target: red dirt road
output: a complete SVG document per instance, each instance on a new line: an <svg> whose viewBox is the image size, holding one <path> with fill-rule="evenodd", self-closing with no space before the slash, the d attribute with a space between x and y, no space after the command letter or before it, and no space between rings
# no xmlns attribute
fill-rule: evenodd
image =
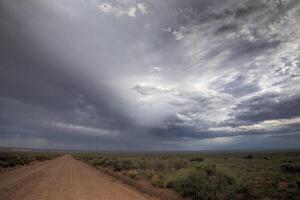
<svg viewBox="0 0 300 200"><path fill-rule="evenodd" d="M23 167L0 173L0 200L154 200L154 198L149 197L122 183L104 174L98 170L86 164L76 160L69 155L65 155L56 159Z"/></svg>

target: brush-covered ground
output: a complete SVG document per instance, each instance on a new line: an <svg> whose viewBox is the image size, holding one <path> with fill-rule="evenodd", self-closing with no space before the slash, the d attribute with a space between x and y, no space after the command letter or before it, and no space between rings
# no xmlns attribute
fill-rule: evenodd
<svg viewBox="0 0 300 200"><path fill-rule="evenodd" d="M160 188L168 188L175 191L182 196L197 200L204 199L300 199L300 152L277 152L225 153L197 153L191 152L189 153L78 153L72 155L77 159L82 160L92 165L106 169L116 173L121 173L125 176L137 181L141 180L149 182L154 186Z"/></svg>
<svg viewBox="0 0 300 200"><path fill-rule="evenodd" d="M22 165L27 165L33 162L37 161L41 161L50 160L55 158L61 155L61 154L55 153L51 153L31 152L0 152L0 171L6 168L9 168Z"/></svg>

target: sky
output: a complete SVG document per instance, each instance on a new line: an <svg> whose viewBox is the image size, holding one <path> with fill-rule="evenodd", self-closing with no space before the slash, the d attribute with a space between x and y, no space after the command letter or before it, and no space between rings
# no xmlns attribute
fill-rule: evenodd
<svg viewBox="0 0 300 200"><path fill-rule="evenodd" d="M89 150L119 150L123 151L136 150L154 151L173 150L181 151L233 149L272 149L295 148L300 147L300 0L292 0L117 0L53 0L49 1L31 0L0 0L0 146Z"/></svg>

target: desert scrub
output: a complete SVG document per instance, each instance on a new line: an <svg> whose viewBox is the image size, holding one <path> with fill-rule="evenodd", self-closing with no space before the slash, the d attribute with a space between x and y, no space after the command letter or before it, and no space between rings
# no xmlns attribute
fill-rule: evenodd
<svg viewBox="0 0 300 200"><path fill-rule="evenodd" d="M293 173L300 173L300 163L287 163L289 164L284 164L280 166L280 168L282 172Z"/></svg>
<svg viewBox="0 0 300 200"><path fill-rule="evenodd" d="M202 162L204 159L201 157L193 157L189 160L192 162Z"/></svg>
<svg viewBox="0 0 300 200"><path fill-rule="evenodd" d="M134 170L129 170L128 172L128 176L134 179L138 179L137 178L139 174L139 172L137 170L133 169Z"/></svg>
<svg viewBox="0 0 300 200"><path fill-rule="evenodd" d="M0 170L4 168L13 167L21 165L27 165L34 161L43 161L52 159L59 156L59 154L51 153L12 153L5 152L1 153L0 154Z"/></svg>
<svg viewBox="0 0 300 200"><path fill-rule="evenodd" d="M173 188L180 194L185 197L190 197L195 200L203 200L224 199L228 199L232 198L232 194L234 194L235 187L235 182L233 178L223 174L217 172L215 165L205 164L200 165L180 170L175 174L173 178L171 178L167 184L167 186Z"/></svg>
<svg viewBox="0 0 300 200"><path fill-rule="evenodd" d="M74 154L75 158L82 160L92 165L102 166L103 168L118 171L125 175L134 179L146 180L156 187L169 188L174 190L184 196L188 196L192 199L293 199L299 199L300 193L299 186L300 175L296 163L300 163L300 152L260 152L210 153L193 152L179 153L170 153L166 152L154 153L104 153L82 153Z"/></svg>
<svg viewBox="0 0 300 200"><path fill-rule="evenodd" d="M112 166L115 171L131 170L136 169L137 167L132 160L128 159L120 159L122 160L118 160L114 163L113 164Z"/></svg>
<svg viewBox="0 0 300 200"><path fill-rule="evenodd" d="M151 177L150 181L152 185L158 187L162 188L166 187L166 182L163 180L165 180L163 176L164 175L159 174L155 174Z"/></svg>

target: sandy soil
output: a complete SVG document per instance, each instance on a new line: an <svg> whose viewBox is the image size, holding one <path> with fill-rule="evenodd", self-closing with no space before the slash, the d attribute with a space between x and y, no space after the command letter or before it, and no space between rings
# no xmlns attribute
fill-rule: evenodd
<svg viewBox="0 0 300 200"><path fill-rule="evenodd" d="M86 164L76 160L69 155L66 155L53 160L35 164L30 166L26 166L0 173L0 200L44 200L48 199L55 200L132 200L154 200L154 198L147 196L128 186L104 174L98 170Z"/></svg>

